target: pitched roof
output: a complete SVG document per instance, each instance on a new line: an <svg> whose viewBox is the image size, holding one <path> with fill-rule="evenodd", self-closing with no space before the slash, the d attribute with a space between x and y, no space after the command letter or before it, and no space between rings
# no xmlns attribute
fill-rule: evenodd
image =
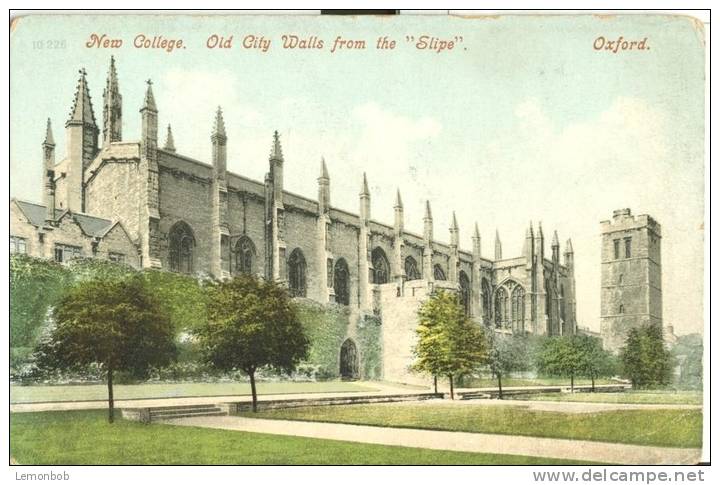
<svg viewBox="0 0 720 485"><path fill-rule="evenodd" d="M92 236L102 237L113 223L105 219L80 213L70 213L85 234ZM45 226L46 210L45 206L25 201L14 200L23 213L33 225L40 227ZM57 220L68 211L63 209L55 209L55 219Z"/></svg>

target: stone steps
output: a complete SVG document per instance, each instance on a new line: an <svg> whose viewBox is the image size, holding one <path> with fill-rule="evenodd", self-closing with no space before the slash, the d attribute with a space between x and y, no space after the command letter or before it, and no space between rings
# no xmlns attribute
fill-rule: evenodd
<svg viewBox="0 0 720 485"><path fill-rule="evenodd" d="M219 407L214 405L198 405L194 406L183 406L173 407L151 408L149 414L150 421L202 416L218 416L225 415L228 413Z"/></svg>

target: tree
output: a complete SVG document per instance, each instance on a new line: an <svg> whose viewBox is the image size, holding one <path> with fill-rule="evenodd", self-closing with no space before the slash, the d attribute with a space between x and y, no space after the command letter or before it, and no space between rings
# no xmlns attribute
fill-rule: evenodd
<svg viewBox="0 0 720 485"><path fill-rule="evenodd" d="M631 380L633 388L644 388L667 385L670 381L672 366L672 358L664 343L661 325L651 324L646 324L629 330L625 345L620 351L620 359L622 363L624 375Z"/></svg>
<svg viewBox="0 0 720 485"><path fill-rule="evenodd" d="M582 366L581 375L591 378L591 391L595 393L595 380L602 377L609 377L615 375L617 371L617 363L614 354L602 348L602 341L598 338L587 335L577 335L574 338L582 353Z"/></svg>
<svg viewBox="0 0 720 485"><path fill-rule="evenodd" d="M518 336L498 334L489 331L488 336L488 341L490 348L487 361L488 366L493 375L497 378L498 386L498 395L499 399L503 399L502 378L512 372L518 372L527 370L531 367L528 337L522 336Z"/></svg>
<svg viewBox="0 0 720 485"><path fill-rule="evenodd" d="M697 334L680 335L671 349L671 353L675 362L677 362L679 371L677 378L676 387L683 389L702 389L703 385L703 340L702 335Z"/></svg>
<svg viewBox="0 0 720 485"><path fill-rule="evenodd" d="M26 358L37 344L52 308L60 299L71 282L72 278L67 268L60 264L48 260L31 257L24 254L12 254L10 258L10 296L9 300L10 316L10 343L12 360L11 367L18 367L26 362Z"/></svg>
<svg viewBox="0 0 720 485"><path fill-rule="evenodd" d="M36 353L38 366L45 369L68 370L96 364L105 372L108 390L108 420L111 424L114 420L113 375L119 371L127 371L137 375L143 375L152 367L161 367L171 362L176 357L175 331L153 294L138 276L119 279L88 279L76 284L59 302L52 312L54 323L47 336L39 345Z"/></svg>
<svg viewBox="0 0 720 485"><path fill-rule="evenodd" d="M537 368L540 373L552 376L565 377L569 377L571 384L571 392L574 392L574 380L576 376L581 375L584 369L585 361L585 356L579 338L575 336L558 336L547 338L541 345L536 357Z"/></svg>
<svg viewBox="0 0 720 485"><path fill-rule="evenodd" d="M424 372L434 376L435 390L437 394L437 377L443 375L449 378L451 399L454 399L454 378L472 372L482 363L486 356L487 345L481 328L470 320L465 314L464 308L455 294L440 290L431 296L419 309L419 324L416 330L418 339L413 351L416 358L413 369L419 372Z"/></svg>
<svg viewBox="0 0 720 485"><path fill-rule="evenodd" d="M255 374L258 369L267 366L290 373L307 354L309 343L302 325L297 316L297 311L285 289L273 282L261 280L249 275L241 275L230 280L214 283L208 287L207 309L208 313L207 323L198 327L195 331L204 358L218 369L228 371L240 370L250 378L253 412L257 412L257 398Z"/></svg>

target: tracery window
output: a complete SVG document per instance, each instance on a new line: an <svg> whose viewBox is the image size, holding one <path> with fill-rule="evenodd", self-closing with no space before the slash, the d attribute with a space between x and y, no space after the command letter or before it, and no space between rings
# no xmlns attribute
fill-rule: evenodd
<svg viewBox="0 0 720 485"><path fill-rule="evenodd" d="M335 264L334 275L334 283L335 301L340 304L349 305L350 301L349 282L349 271L347 263L344 258L339 258Z"/></svg>
<svg viewBox="0 0 720 485"><path fill-rule="evenodd" d="M483 321L486 325L490 325L491 305L491 296L492 294L489 282L486 278L483 278L481 283L482 297L482 311Z"/></svg>
<svg viewBox="0 0 720 485"><path fill-rule="evenodd" d="M460 300L465 312L465 316L469 316L471 312L471 287L469 278L464 271L460 271L459 277L460 291Z"/></svg>
<svg viewBox="0 0 720 485"><path fill-rule="evenodd" d="M497 289L495 297L495 324L496 328L502 328L507 327L508 323L508 295L507 291L503 286Z"/></svg>
<svg viewBox="0 0 720 485"><path fill-rule="evenodd" d="M302 251L297 247L291 254L287 261L288 271L288 285L291 296L296 297L305 297L307 292L306 287L306 262Z"/></svg>
<svg viewBox="0 0 720 485"><path fill-rule="evenodd" d="M389 262L382 248L377 247L372 252L373 278L373 284L384 284L389 282Z"/></svg>
<svg viewBox="0 0 720 485"><path fill-rule="evenodd" d="M192 229L187 223L180 221L175 224L171 229L169 233L169 248L170 270L176 272L191 274L193 270L193 256L195 245L195 241Z"/></svg>
<svg viewBox="0 0 720 485"><path fill-rule="evenodd" d="M513 290L511 298L512 320L513 331L524 331L525 305L525 290L519 285Z"/></svg>
<svg viewBox="0 0 720 485"><path fill-rule="evenodd" d="M234 270L236 273L249 274L253 274L253 262L256 253L254 243L246 236L242 236L236 243L233 250L234 254Z"/></svg>
<svg viewBox="0 0 720 485"><path fill-rule="evenodd" d="M407 256L405 259L404 267L407 280L416 280L422 278L418 269L417 262L412 256Z"/></svg>

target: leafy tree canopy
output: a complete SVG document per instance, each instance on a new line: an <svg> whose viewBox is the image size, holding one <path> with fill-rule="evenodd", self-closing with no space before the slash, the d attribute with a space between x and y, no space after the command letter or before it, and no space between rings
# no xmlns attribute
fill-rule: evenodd
<svg viewBox="0 0 720 485"><path fill-rule="evenodd" d="M256 410L255 372L261 367L268 366L281 371L291 372L299 362L307 356L309 344L295 307L290 299L286 289L271 281L260 280L249 275L242 275L233 279L214 283L208 287L207 312L208 318L206 324L195 329L195 334L206 360L217 368L224 371L241 370L250 377L253 399L253 410Z"/></svg>
<svg viewBox="0 0 720 485"><path fill-rule="evenodd" d="M416 331L418 339L414 351L416 359L413 366L414 370L435 376L444 375L449 377L460 376L473 372L480 366L486 357L487 345L482 328L471 321L467 316L456 294L439 290L423 303L418 313L419 323Z"/></svg>
<svg viewBox="0 0 720 485"><path fill-rule="evenodd" d="M671 354L665 346L661 325L646 324L632 329L628 333L624 347L620 351L620 358L625 376L630 379L634 388L662 387L670 383L673 361Z"/></svg>
<svg viewBox="0 0 720 485"><path fill-rule="evenodd" d="M40 369L59 370L77 369L96 364L106 373L108 389L109 421L113 422L114 417L113 390L113 373L119 371L129 372L138 376L145 375L150 368L165 366L176 358L175 330L156 299L139 276L118 279L87 279L73 286L61 299L54 308L52 313L55 324L37 348L36 361Z"/></svg>

